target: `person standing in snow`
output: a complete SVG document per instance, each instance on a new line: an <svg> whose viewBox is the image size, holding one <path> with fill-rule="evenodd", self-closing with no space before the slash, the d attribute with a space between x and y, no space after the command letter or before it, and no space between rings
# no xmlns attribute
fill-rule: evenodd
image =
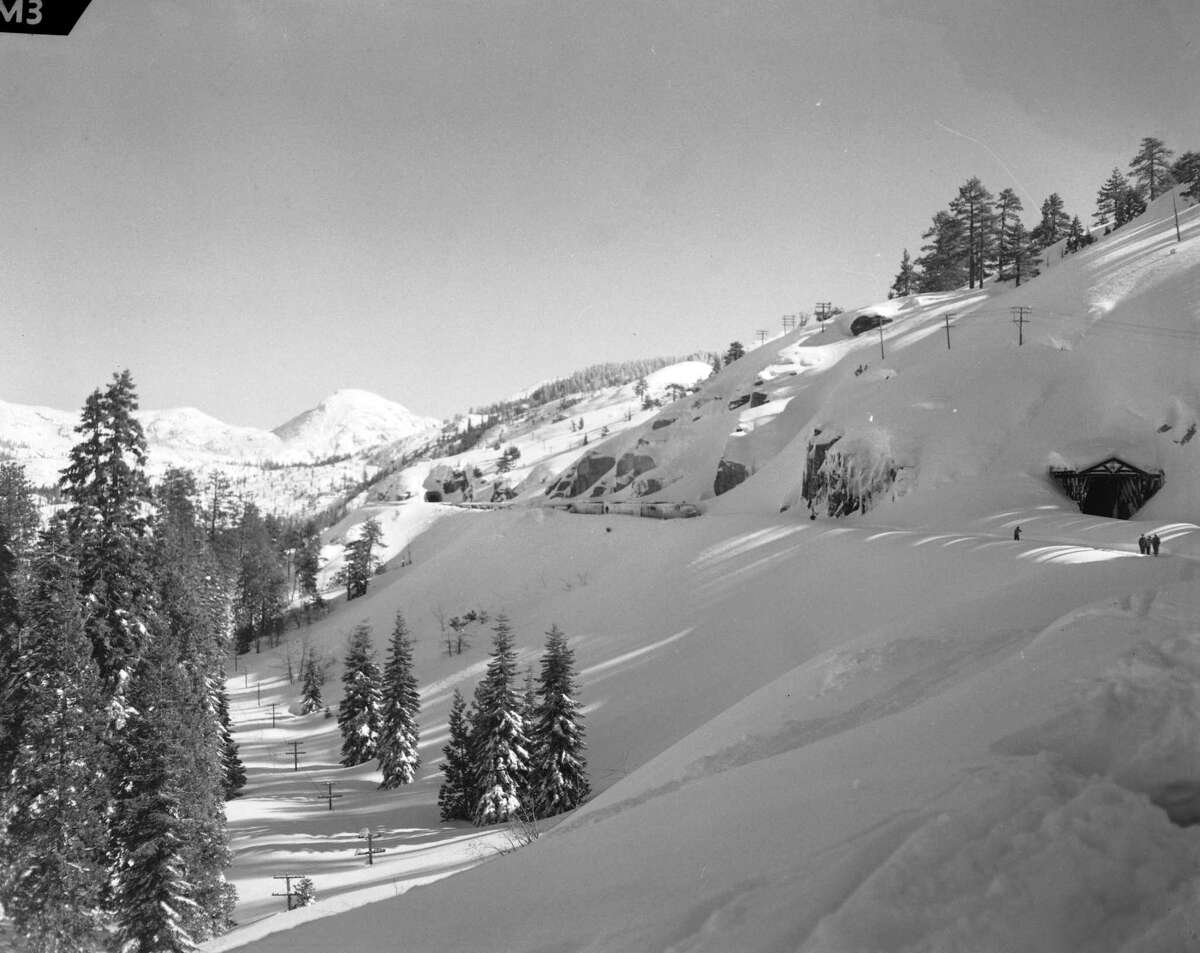
<svg viewBox="0 0 1200 953"><path fill-rule="evenodd" d="M1014 541L1019 541L1021 537L1021 528L1019 524L1014 529L1013 533L1013 537Z"/></svg>
<svg viewBox="0 0 1200 953"><path fill-rule="evenodd" d="M1146 536L1143 534L1139 536L1138 544L1140 553L1145 556L1148 552L1148 548L1149 544Z"/></svg>
<svg viewBox="0 0 1200 953"><path fill-rule="evenodd" d="M1155 533L1150 536L1149 541L1154 556L1159 555L1160 543L1160 539L1157 533Z"/></svg>

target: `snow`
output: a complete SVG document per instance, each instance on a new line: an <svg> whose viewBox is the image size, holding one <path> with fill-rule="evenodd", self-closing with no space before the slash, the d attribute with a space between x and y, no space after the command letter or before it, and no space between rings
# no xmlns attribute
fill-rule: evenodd
<svg viewBox="0 0 1200 953"><path fill-rule="evenodd" d="M1200 409L1200 209L1180 209L1184 241L1176 244L1168 195L1139 219L1025 284L884 302L769 342L715 375L647 380L656 395L672 382L698 389L670 405L645 411L629 385L504 425L473 451L399 472L384 491L420 488L434 467L479 472L474 499L501 477L519 491L514 505L492 510L374 499L327 532L331 556L373 515L382 522L387 567L367 593L259 655L242 656L228 683L235 729L250 780L244 796L228 805L241 927L203 947L208 951L554 951L668 953L919 953L1172 953L1193 947L1200 904L1200 767L1200 484L1194 479L1200 442L1187 437ZM536 664L547 629L557 623L575 652L594 797L514 851L515 830L439 821L438 764L453 689L468 692L487 667L489 631L475 626L464 654L448 656L438 620L480 607L510 617L520 669ZM365 620L381 649L398 610L409 622L422 698L422 768L414 785L380 792L374 764L339 768L336 720L296 713L301 687L284 674L304 644L332 661L324 700L336 709L347 634ZM562 513L544 493L581 457L648 456L657 499L705 501L701 519L662 521ZM1164 487L1128 522L1080 513L1046 477L1051 463L1090 464L1112 451L1167 473ZM811 520L801 489L815 429L837 449L853 486L880 485L892 460L897 473L864 514ZM311 876L318 903L290 913L273 893L283 872ZM617 485L613 466L581 498L632 500L649 483ZM745 467L745 481L717 496L712 481L722 459ZM850 337L849 324L861 312L894 317L883 333ZM369 867L355 852L365 825L384 850ZM1160 557L1137 556L1136 536L1154 530L1165 541ZM521 450L513 473L496 474L500 446ZM1010 307L1034 309L1019 345ZM299 770L293 770L291 740L303 743ZM327 780L342 797L326 808Z"/></svg>

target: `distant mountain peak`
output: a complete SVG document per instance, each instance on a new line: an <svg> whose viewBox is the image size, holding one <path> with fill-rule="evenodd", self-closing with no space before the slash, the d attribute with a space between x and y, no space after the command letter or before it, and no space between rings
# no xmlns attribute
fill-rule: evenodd
<svg viewBox="0 0 1200 953"><path fill-rule="evenodd" d="M341 388L331 394L314 407L292 418L272 431L293 455L306 455L316 458L354 453L373 446L391 443L440 426L439 420L418 416L402 405L369 391L355 388Z"/></svg>

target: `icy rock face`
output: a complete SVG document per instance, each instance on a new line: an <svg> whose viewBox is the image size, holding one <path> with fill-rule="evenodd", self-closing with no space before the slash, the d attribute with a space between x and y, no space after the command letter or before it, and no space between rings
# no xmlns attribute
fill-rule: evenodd
<svg viewBox="0 0 1200 953"><path fill-rule="evenodd" d="M445 464L440 464L432 469L422 485L426 491L433 491L441 494L443 500L450 501L469 501L473 499L473 488L470 480L464 470L455 469Z"/></svg>
<svg viewBox="0 0 1200 953"><path fill-rule="evenodd" d="M617 464L612 456L587 454L564 473L562 477L546 493L552 498L573 497L585 492Z"/></svg>
<svg viewBox="0 0 1200 953"><path fill-rule="evenodd" d="M617 462L616 473L616 481L613 488L614 492L623 489L644 473L655 468L657 464L654 458L646 454L638 454L631 452L625 452Z"/></svg>
<svg viewBox="0 0 1200 953"><path fill-rule="evenodd" d="M745 481L750 473L744 464L725 459L719 462L714 483L714 494L719 496Z"/></svg>
<svg viewBox="0 0 1200 953"><path fill-rule="evenodd" d="M823 432L817 429L809 441L803 482L802 495L813 513L822 507L828 516L839 517L858 512L865 513L878 498L889 492L896 480L898 467L887 447L887 439L880 434L857 436L849 439L836 432Z"/></svg>

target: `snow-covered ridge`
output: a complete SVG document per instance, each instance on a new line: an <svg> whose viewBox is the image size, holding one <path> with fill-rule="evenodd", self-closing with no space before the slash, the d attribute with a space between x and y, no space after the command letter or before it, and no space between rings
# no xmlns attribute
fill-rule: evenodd
<svg viewBox="0 0 1200 953"><path fill-rule="evenodd" d="M308 464L355 454L411 438L435 433L441 423L433 418L420 417L399 404L362 390L342 390L272 431L227 424L193 407L142 411L137 414L147 438L151 471L157 473L171 466L181 466L202 472L212 468L285 464ZM55 481L76 438L77 413L0 401L0 455L24 464L32 482L44 484Z"/></svg>

